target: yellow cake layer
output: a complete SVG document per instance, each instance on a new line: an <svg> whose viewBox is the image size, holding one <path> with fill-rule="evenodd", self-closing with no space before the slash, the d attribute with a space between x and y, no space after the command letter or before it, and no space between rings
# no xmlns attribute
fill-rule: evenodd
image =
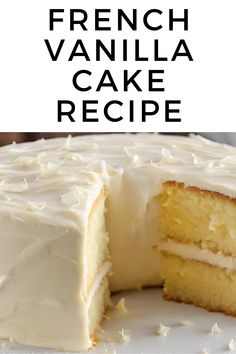
<svg viewBox="0 0 236 354"><path fill-rule="evenodd" d="M161 275L164 281L164 298L181 302L194 304L212 311L216 311L223 312L230 315L236 316L236 272L229 272L225 269L214 266L201 262L182 258L166 252L162 252L161 258Z"/></svg>
<svg viewBox="0 0 236 354"><path fill-rule="evenodd" d="M105 194L103 190L95 202L89 217L88 233L87 242L87 278L87 293L93 285L95 279L100 270L101 267L105 260L109 259L108 240L109 242L108 236L105 229Z"/></svg>
<svg viewBox="0 0 236 354"><path fill-rule="evenodd" d="M98 332L99 330L99 326L102 322L104 313L109 303L110 294L109 290L108 279L105 277L100 284L100 285L93 298L89 309L89 331L91 338L97 339Z"/></svg>
<svg viewBox="0 0 236 354"><path fill-rule="evenodd" d="M161 228L164 234L179 241L195 243L202 248L208 249L214 252L222 251L224 254L236 256L236 201L219 193L204 191L194 187L187 187L182 184L173 182L166 182L163 186L163 191L159 199L161 206Z"/></svg>

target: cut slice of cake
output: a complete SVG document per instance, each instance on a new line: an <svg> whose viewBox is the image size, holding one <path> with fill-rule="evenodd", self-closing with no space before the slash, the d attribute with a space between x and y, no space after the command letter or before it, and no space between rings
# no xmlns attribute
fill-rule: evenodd
<svg viewBox="0 0 236 354"><path fill-rule="evenodd" d="M163 186L163 191L160 197L161 209L161 226L165 236L160 245L161 255L161 273L164 283L164 295L166 299L195 304L210 310L222 312L236 316L236 200L219 193L200 189L195 187L188 187L183 184L174 182L166 182Z"/></svg>
<svg viewBox="0 0 236 354"><path fill-rule="evenodd" d="M109 300L109 293L107 275L111 268L108 251L108 239L105 229L104 217L105 211L105 195L102 182L99 176L92 172L76 174L66 174L59 170L50 173L42 166L26 170L19 164L14 164L4 178L1 170L0 218L0 338L8 338L15 342L39 347L73 351L87 350L91 347L93 338L95 338Z"/></svg>

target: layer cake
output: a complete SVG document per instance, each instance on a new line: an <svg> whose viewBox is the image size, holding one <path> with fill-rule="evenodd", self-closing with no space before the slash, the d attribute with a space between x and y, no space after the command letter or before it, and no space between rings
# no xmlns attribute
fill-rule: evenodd
<svg viewBox="0 0 236 354"><path fill-rule="evenodd" d="M0 149L0 333L0 338L10 338L17 342L41 347L75 351L89 350L97 332L109 299L109 292L152 286L164 286L164 297L235 315L236 311L235 293L236 289L236 200L236 148L211 142L198 136L180 137L151 134L113 134L40 140L32 143L12 144ZM112 271L108 281L112 264Z"/></svg>

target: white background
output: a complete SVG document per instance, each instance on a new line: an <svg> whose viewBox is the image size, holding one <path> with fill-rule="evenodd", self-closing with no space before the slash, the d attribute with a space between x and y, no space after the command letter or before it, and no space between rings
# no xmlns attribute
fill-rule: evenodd
<svg viewBox="0 0 236 354"><path fill-rule="evenodd" d="M40 131L101 132L107 131L116 132L192 131L196 132L211 131L236 131L235 97L236 67L236 22L235 18L236 0L210 0L204 1L184 0L136 1L132 0L108 1L104 0L96 1L49 0L45 1L19 0L9 0L1 2L0 15L0 37L1 41L0 54L0 131L36 132ZM123 93L122 89L116 93L107 88L98 93L92 91L83 93L76 91L72 84L72 78L75 72L81 69L87 69L93 71L92 85L96 85L104 69L110 69L118 87L122 87L123 70L128 69L131 73L138 69L144 69L139 81L144 90L142 93L132 90L128 93ZM119 54L115 63L105 58L100 62L94 62L95 38L103 39L105 43L109 43L110 38L116 38L117 49L122 38L129 39L130 61L123 63ZM174 62L156 63L152 61L152 43L155 38L159 38L161 54L171 58L180 38L185 38L195 62L181 58ZM118 33L116 23L117 6L130 14L132 8L138 8L138 32L134 32L126 26L124 31ZM165 93L150 93L146 90L147 80L145 73L149 69L165 69L164 81ZM88 11L88 31L84 32L79 28L73 32L69 31L69 8L82 8ZM81 123L81 100L93 100L99 99L99 123ZM120 112L125 118L119 123L108 122L103 115L102 106L113 98L124 102L124 107ZM181 123L168 123L164 121L163 103L165 99L181 99ZM76 122L72 124L67 118L61 123L57 122L57 99L67 99L75 102L77 109L75 116ZM113 30L108 32L94 32L94 8L95 8L111 8L110 23ZM144 13L151 8L158 8L164 12L160 19L163 29L156 32L148 31L143 25L141 20ZM176 30L172 32L168 31L168 8L173 8L176 15L182 16L184 7L189 9L189 32L183 31L183 24L176 24ZM160 103L160 113L154 117L148 118L146 123L141 123L140 112L140 103L142 99L155 100ZM83 59L76 58L71 62L67 61L76 39L82 39L93 61L87 62ZM65 45L57 62L52 62L44 44L45 37L55 43L62 38L66 39ZM55 23L55 32L49 32L49 8L65 8L64 23ZM150 62L137 62L133 61L132 40L140 38L142 52L150 57ZM129 123L128 118L127 103L129 99L135 100L135 123Z"/></svg>

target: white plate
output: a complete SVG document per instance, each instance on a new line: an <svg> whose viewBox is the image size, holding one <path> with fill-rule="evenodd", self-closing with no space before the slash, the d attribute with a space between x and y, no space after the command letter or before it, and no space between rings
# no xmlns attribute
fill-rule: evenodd
<svg viewBox="0 0 236 354"><path fill-rule="evenodd" d="M211 313L207 311L193 306L164 301L162 298L162 291L159 289L148 289L141 291L133 291L114 295L112 301L115 303L123 296L128 309L128 313L120 313L114 310L110 313L112 319L104 321L103 326L104 332L100 343L96 349L89 352L92 354L128 354L141 354L174 353L178 354L191 353L200 353L205 348L209 349L209 353L225 353L229 352L228 344L232 337L236 340L236 318L217 313ZM15 346L8 349L1 348L0 353L16 354L27 353L37 354L38 353L60 353L55 351L36 349L20 346ZM161 323L172 328L166 337L154 334L154 327ZM130 342L126 343L121 343L117 342L120 337L118 332L123 328L129 330L130 336ZM216 321L222 332L217 334L211 333L211 328ZM190 321L191 325L185 326L181 325L181 321ZM113 339L114 343L109 343L109 338Z"/></svg>

